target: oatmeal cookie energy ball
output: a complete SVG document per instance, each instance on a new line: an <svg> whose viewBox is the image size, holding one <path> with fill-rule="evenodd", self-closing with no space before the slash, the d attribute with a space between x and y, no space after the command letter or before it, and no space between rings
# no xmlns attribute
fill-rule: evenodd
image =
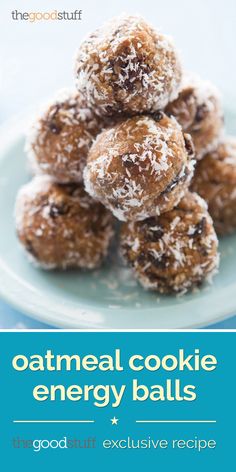
<svg viewBox="0 0 236 472"><path fill-rule="evenodd" d="M116 112L127 112L131 114L148 111L155 111L166 106L169 101L177 97L179 87L182 74L180 62L176 51L170 39L156 31L141 18L134 16L124 16L113 19L90 35L81 45L77 54L75 70L78 90L82 92L90 104L103 114L112 114Z"/></svg>
<svg viewBox="0 0 236 472"><path fill-rule="evenodd" d="M137 278L145 288L156 290L161 293L184 292L197 286L214 274L218 266L218 255L217 251L218 241L205 202L196 194L188 192L176 208L158 217L148 219L141 222L131 222L123 224L121 235L121 246L124 257L131 265Z"/></svg>
<svg viewBox="0 0 236 472"><path fill-rule="evenodd" d="M165 112L169 115L173 115L181 125L184 131L191 134L195 148L196 156L197 159L201 159L203 155L215 148L221 136L223 128L223 114L218 91L210 82L201 80L195 77L188 76L183 80L183 85L178 98L168 105Z"/></svg>
<svg viewBox="0 0 236 472"><path fill-rule="evenodd" d="M70 185L57 185L49 177L40 176L35 178L21 189L17 197L15 213L17 233L20 241L29 255L31 260L46 269L77 267L82 268L93 268L99 266L107 251L108 245L112 235L112 227L111 216L103 206L93 201L85 192L82 186Z"/></svg>
<svg viewBox="0 0 236 472"><path fill-rule="evenodd" d="M84 173L85 186L87 191L91 196L100 201L120 220L142 220L150 216L157 215L170 210L177 204L190 184L194 166L192 142L189 135L183 135L180 127L174 118L169 118L159 111L154 118L146 116L137 116L124 121L110 129L104 131L98 136L89 153L87 164Z"/></svg>
<svg viewBox="0 0 236 472"><path fill-rule="evenodd" d="M216 230L219 234L223 235L232 232L236 230L236 138L227 137L220 143L215 151L206 155L202 161L198 163L195 175L193 179L192 188L196 191L207 201L210 213L213 219Z"/></svg>
<svg viewBox="0 0 236 472"><path fill-rule="evenodd" d="M41 173L51 175L58 183L77 182L82 181L82 172L86 162L88 151L94 138L101 130L104 125L101 120L97 118L92 110L87 105L79 92L67 91L66 90L59 93L55 101L50 103L43 113L33 125L28 136L26 146L32 170L37 174Z"/></svg>

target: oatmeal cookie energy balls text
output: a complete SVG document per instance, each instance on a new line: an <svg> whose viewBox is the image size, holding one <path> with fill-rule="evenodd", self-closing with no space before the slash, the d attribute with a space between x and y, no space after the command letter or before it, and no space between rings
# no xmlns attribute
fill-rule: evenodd
<svg viewBox="0 0 236 472"><path fill-rule="evenodd" d="M82 92L90 104L102 114L125 113L134 114L147 111L155 111L166 106L169 101L177 97L182 71L178 55L171 40L154 29L141 18L136 16L121 16L110 21L90 35L81 45L77 53L75 69L78 90Z"/></svg>

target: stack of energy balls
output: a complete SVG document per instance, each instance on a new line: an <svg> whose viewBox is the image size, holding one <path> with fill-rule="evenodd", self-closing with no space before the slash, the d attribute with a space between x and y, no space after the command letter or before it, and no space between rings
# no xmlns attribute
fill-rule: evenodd
<svg viewBox="0 0 236 472"><path fill-rule="evenodd" d="M223 135L223 115L218 92L211 84L184 73L176 50L170 39L154 29L141 18L134 16L123 16L112 20L89 36L81 45L77 54L75 67L76 89L62 93L50 104L34 124L29 134L26 147L31 167L35 177L19 191L16 204L16 222L18 237L33 261L45 269L63 268L94 268L99 266L106 256L114 231L114 217L121 221L120 244L123 257L132 266L134 274L144 287L163 293L183 293L198 286L205 280L209 280L217 270L219 261L217 232L222 235L236 229L236 140Z"/></svg>

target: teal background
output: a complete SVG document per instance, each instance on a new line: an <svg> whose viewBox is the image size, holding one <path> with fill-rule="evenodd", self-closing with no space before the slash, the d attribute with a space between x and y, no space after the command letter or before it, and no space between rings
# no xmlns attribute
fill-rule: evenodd
<svg viewBox="0 0 236 472"><path fill-rule="evenodd" d="M128 470L132 467L136 471L161 469L167 471L177 470L206 471L221 471L227 461L227 471L235 470L234 448L235 434L235 332L220 332L118 333L89 333L75 332L69 333L59 332L30 333L20 332L0 333L0 459L5 471L63 471L69 467L74 471L84 470L93 471ZM11 366L12 357L21 353L29 356L35 354L44 355L47 349L51 349L55 354L71 354L76 353L82 356L86 354L113 354L116 348L121 348L124 372L33 372L29 371L18 373ZM127 384L127 390L121 406L117 408L97 408L87 402L38 402L33 399L32 390L37 384L63 384L68 386L72 384L87 384ZM218 360L218 368L212 372L133 372L126 368L129 357L133 354L157 354L161 356L167 354L176 354L179 348L184 348L187 353L192 353L198 347L202 354L214 354ZM216 449L199 452L191 450L106 450L102 448L102 440L124 438L128 436L141 439L150 436L154 439L189 439L195 436L206 439L214 439L218 442ZM180 378L183 384L194 384L197 388L198 400L191 402L131 402L131 378L136 378L145 385L162 384L166 378ZM93 449L47 450L37 453L30 449L13 449L11 439L18 437L25 439L60 439L65 436L79 438L96 437L97 448ZM94 419L96 424L13 424L12 419ZM217 419L217 424L136 424L135 419ZM112 426L110 420L114 415L119 419L118 426Z"/></svg>

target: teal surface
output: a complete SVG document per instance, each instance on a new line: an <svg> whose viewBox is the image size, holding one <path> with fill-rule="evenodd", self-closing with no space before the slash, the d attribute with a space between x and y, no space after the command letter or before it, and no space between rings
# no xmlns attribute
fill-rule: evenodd
<svg viewBox="0 0 236 472"><path fill-rule="evenodd" d="M221 261L220 272L214 279L214 285L203 287L198 293L189 294L179 298L173 297L162 297L152 293L144 291L134 280L129 270L122 266L114 251L102 269L94 272L44 272L35 268L30 265L18 244L15 232L13 214L15 197L19 187L30 178L26 170L26 158L23 150L24 144L24 139L21 132L15 129L5 132L6 136L2 136L0 148L0 208L2 223L2 230L0 234L0 294L10 303L24 313L53 326L77 328L144 328L148 329L161 328L185 328L200 327L215 323L235 313L236 307L236 275L235 271L236 263L236 236L225 237L220 243ZM235 116L228 112L228 128L232 133L235 128Z"/></svg>
<svg viewBox="0 0 236 472"><path fill-rule="evenodd" d="M175 470L208 471L221 471L227 461L227 470L234 470L235 452L234 440L235 410L235 333L149 333L67 333L58 331L53 333L0 333L0 375L3 380L0 391L0 426L2 433L0 437L0 447L1 461L9 472L16 470L32 471L55 470L59 472L69 468L73 470L102 471L117 470L164 470L168 472ZM105 354L114 355L115 349L120 349L123 371L70 371L33 372L28 370L17 372L12 367L12 358L20 353L29 356L36 354L44 356L48 348L55 354L77 354L81 356L88 354L99 356ZM64 400L37 402L32 395L33 388L38 384L47 385L80 385L83 390L84 385L126 385L126 390L120 406L114 409L110 403L104 408L95 407L93 396L87 401L76 401ZM197 372L187 370L167 372L163 370L134 372L128 368L128 359L134 354L146 355L155 354L161 357L167 354L177 355L179 349L184 349L186 355L192 354L197 347L202 355L212 354L217 357L218 365L214 371L210 372L203 371ZM165 386L166 379L179 379L182 386L189 384L196 385L197 398L193 401L132 401L132 379L149 387L157 384ZM107 439L117 441L129 437L135 440L146 438L171 440L176 439L186 440L195 438L216 441L216 448L199 451L191 449L174 450L170 447L166 450L144 449L104 449L103 441ZM94 438L96 447L84 449L46 449L36 453L32 447L23 447L23 440L60 440L65 437L72 439ZM12 423L21 420L52 420L57 421L86 420L95 421L90 424L48 423L38 424ZM158 424L136 423L137 420L197 421L201 420L216 421L215 423L168 423ZM119 419L117 426L110 423L114 416ZM21 445L14 448L14 442Z"/></svg>

